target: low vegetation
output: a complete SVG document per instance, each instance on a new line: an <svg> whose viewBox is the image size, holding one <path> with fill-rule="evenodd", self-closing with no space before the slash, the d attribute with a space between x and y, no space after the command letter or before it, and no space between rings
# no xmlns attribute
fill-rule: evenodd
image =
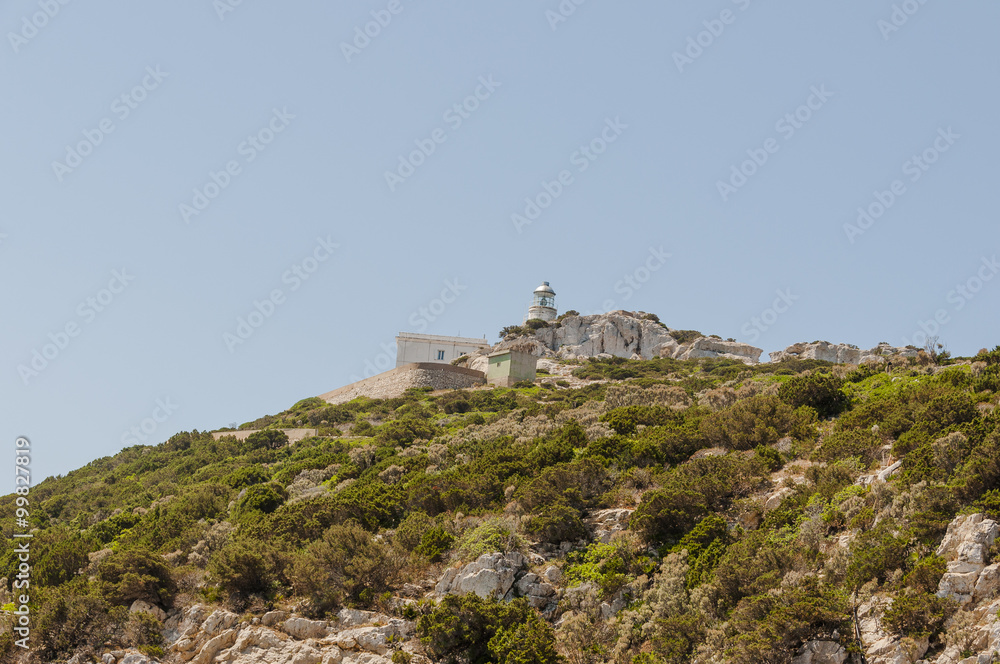
<svg viewBox="0 0 1000 664"><path fill-rule="evenodd" d="M328 616L345 606L399 612L392 600L406 585L437 578L445 567L494 551L544 552L560 570L569 592L555 613L542 615L523 600L504 602L457 595L409 610L427 650L440 662L544 662L657 664L690 661L700 653L724 653L725 662L787 662L806 639L835 634L852 648L852 606L877 591L896 599L885 625L899 636L928 637L940 648L944 624L956 607L933 595L945 565L933 552L956 513L976 510L1000 518L1000 348L949 367L895 366L891 372L802 360L752 366L726 360L593 360L576 367L573 384L456 391L435 395L419 389L390 400L360 399L334 407L314 397L240 427L265 429L243 440L197 431L176 433L161 445L131 447L58 478L50 478L32 489L35 630L38 662L125 646L162 653L162 624L150 615L128 613L137 599L168 610L198 601L253 615L294 605L313 618ZM633 509L626 529L605 542L593 541L587 516L608 507ZM890 458L902 459L902 470L885 483L858 485ZM19 563L9 542L0 561L9 592ZM317 427L320 435L289 445L280 428ZM845 534L854 535L848 552L828 544ZM763 502L780 487L784 492L765 512ZM14 495L0 499L8 515L14 510ZM7 656L14 648L9 638L0 642Z"/></svg>

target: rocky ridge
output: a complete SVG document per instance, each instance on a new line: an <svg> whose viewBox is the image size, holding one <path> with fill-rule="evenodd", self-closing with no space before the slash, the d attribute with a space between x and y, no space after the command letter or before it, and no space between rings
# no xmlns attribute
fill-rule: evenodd
<svg viewBox="0 0 1000 664"><path fill-rule="evenodd" d="M540 358L562 360L580 360L595 357L618 357L641 360L665 357L682 360L710 358L735 359L751 365L759 363L763 350L748 344L705 335L680 344L671 333L676 332L642 313L620 310L602 314L583 316L573 315L535 331L532 335L509 337L487 350L471 355L464 366L485 372L488 353L511 349L530 353ZM894 347L884 342L871 349L865 350L849 344L833 344L824 340L808 343L796 343L782 350L769 353L769 361L774 362L790 359L812 359L844 364L901 362L918 356L919 350L912 347Z"/></svg>

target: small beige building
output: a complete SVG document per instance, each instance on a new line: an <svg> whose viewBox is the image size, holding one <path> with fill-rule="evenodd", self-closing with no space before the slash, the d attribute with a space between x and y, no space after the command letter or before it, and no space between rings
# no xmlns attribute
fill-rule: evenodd
<svg viewBox="0 0 1000 664"><path fill-rule="evenodd" d="M396 338L397 349L396 362L396 368L412 363L434 363L449 364L453 360L463 355L470 355L481 349L487 349L491 346L486 339L456 337L403 332L399 332Z"/></svg>
<svg viewBox="0 0 1000 664"><path fill-rule="evenodd" d="M536 376L537 359L533 354L511 350L503 350L488 355L487 383L509 388L515 383L521 381L534 381Z"/></svg>

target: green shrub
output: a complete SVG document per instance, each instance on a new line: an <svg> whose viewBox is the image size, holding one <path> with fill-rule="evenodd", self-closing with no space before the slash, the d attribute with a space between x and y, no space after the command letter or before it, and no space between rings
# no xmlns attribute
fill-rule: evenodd
<svg viewBox="0 0 1000 664"><path fill-rule="evenodd" d="M644 406L635 405L616 408L601 416L600 421L605 422L619 435L627 436L637 432L637 425L662 425L677 419L676 415L670 410L661 406Z"/></svg>
<svg viewBox="0 0 1000 664"><path fill-rule="evenodd" d="M513 528L503 519L492 517L485 520L474 528L464 533L458 541L456 547L463 559L468 560L473 560L486 553L514 551L524 549L524 543Z"/></svg>
<svg viewBox="0 0 1000 664"><path fill-rule="evenodd" d="M917 562L903 580L905 585L918 593L935 593L939 586L940 580L947 569L947 562L940 556L932 555L924 558Z"/></svg>
<svg viewBox="0 0 1000 664"><path fill-rule="evenodd" d="M909 547L908 539L902 536L892 535L892 525L887 521L883 521L875 528L861 533L855 537L850 546L851 555L846 575L849 590L856 591L863 585L872 580L884 583L892 571L903 568L907 563Z"/></svg>
<svg viewBox="0 0 1000 664"><path fill-rule="evenodd" d="M555 638L551 627L539 618L522 597L508 602L483 599L471 593L463 596L449 595L430 613L419 618L416 632L428 649L428 653L434 660L454 664L465 661L469 664L555 664L561 661L555 651Z"/></svg>
<svg viewBox="0 0 1000 664"><path fill-rule="evenodd" d="M324 532L321 538L311 544L301 553L295 555L292 570L292 582L296 593L310 599L310 614L319 615L338 609L344 601L369 605L379 596L392 588L398 579L402 563L387 544L373 538L371 534L353 522L332 526Z"/></svg>
<svg viewBox="0 0 1000 664"><path fill-rule="evenodd" d="M284 488L273 483L266 484L256 484L247 488L243 498L239 501L238 508L241 513L256 512L267 514L273 512L284 502L286 494Z"/></svg>
<svg viewBox="0 0 1000 664"><path fill-rule="evenodd" d="M835 431L823 439L819 447L814 451L813 456L814 460L829 461L830 462L849 457L856 457L866 466L875 461L882 444L882 439L878 434L868 429L849 429L851 430Z"/></svg>
<svg viewBox="0 0 1000 664"><path fill-rule="evenodd" d="M267 482L270 478L269 473L264 469L258 466L248 466L239 469L228 475L224 481L227 485L238 491L250 486Z"/></svg>
<svg viewBox="0 0 1000 664"><path fill-rule="evenodd" d="M244 440L244 449L250 451L260 449L280 449L288 445L288 436L283 431L275 429L267 429L252 433Z"/></svg>
<svg viewBox="0 0 1000 664"><path fill-rule="evenodd" d="M129 607L137 599L169 608L177 588L163 558L146 549L133 549L114 553L103 560L98 567L95 580L100 594L109 604Z"/></svg>
<svg viewBox="0 0 1000 664"><path fill-rule="evenodd" d="M581 519L579 510L564 503L548 504L531 516L525 524L525 531L541 541L556 544L566 541L575 541L587 537L587 531Z"/></svg>
<svg viewBox="0 0 1000 664"><path fill-rule="evenodd" d="M752 449L760 445L768 445L776 442L782 437L791 433L802 435L801 429L810 425L806 416L796 411L777 397L768 395L757 395L738 402L728 408L709 415L701 421L701 430L706 439L713 444L731 449L744 450Z"/></svg>
<svg viewBox="0 0 1000 664"><path fill-rule="evenodd" d="M667 333L679 344L685 344L704 336L701 332L694 330L671 330Z"/></svg>
<svg viewBox="0 0 1000 664"><path fill-rule="evenodd" d="M792 407L809 406L816 410L818 416L822 418L832 417L837 415L849 406L849 399L842 389L843 381L828 373L815 372L807 376L797 376L780 385L778 397Z"/></svg>
<svg viewBox="0 0 1000 664"><path fill-rule="evenodd" d="M885 612L883 620L895 633L916 638L936 636L943 629L945 621L957 610L957 603L949 598L941 598L930 592L918 593L905 592L895 598L892 604Z"/></svg>
<svg viewBox="0 0 1000 664"><path fill-rule="evenodd" d="M648 542L675 542L694 526L697 521L708 512L708 506L704 494L694 490L676 487L668 487L647 492L643 495L641 503L630 518L630 528L638 533Z"/></svg>
<svg viewBox="0 0 1000 664"><path fill-rule="evenodd" d="M845 633L849 625L849 620L845 598L830 587L821 585L814 579L807 579L802 585L783 589L781 593L768 593L743 599L730 618L727 632L733 635L728 641L726 651L727 661L761 664L790 661L801 644L816 634L828 634L835 631Z"/></svg>
<svg viewBox="0 0 1000 664"><path fill-rule="evenodd" d="M223 548L212 555L208 569L212 577L227 594L234 605L241 606L252 594L266 594L282 581L284 568L287 563L285 559L272 544L252 538L243 537L227 542Z"/></svg>
<svg viewBox="0 0 1000 664"><path fill-rule="evenodd" d="M419 545L415 548L415 552L426 557L432 562L439 562L443 556L452 546L456 538L439 526L435 526L424 533Z"/></svg>

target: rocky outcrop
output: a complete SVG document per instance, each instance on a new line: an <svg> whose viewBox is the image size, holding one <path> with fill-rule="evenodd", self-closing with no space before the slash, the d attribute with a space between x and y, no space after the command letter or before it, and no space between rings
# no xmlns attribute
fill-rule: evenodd
<svg viewBox="0 0 1000 664"><path fill-rule="evenodd" d="M603 354L628 358L635 356L647 360L659 356L664 347L676 348L677 344L664 326L652 320L640 318L638 314L620 311L605 314L585 316L569 316L561 320L559 324L535 331L535 338L560 357L567 359L593 357Z"/></svg>
<svg viewBox="0 0 1000 664"><path fill-rule="evenodd" d="M997 523L990 519L985 519L981 513L955 517L949 526L946 534L936 553L948 562L947 572L941 578L937 595L941 597L950 597L963 605L990 595L997 589L1000 572L997 565L987 567L989 550L1000 531Z"/></svg>
<svg viewBox="0 0 1000 664"><path fill-rule="evenodd" d="M758 364L762 349L743 343L718 339L710 337L701 337L689 343L679 345L667 355L665 346L661 351L661 356L682 360L709 358L717 358L738 360L748 364Z"/></svg>
<svg viewBox="0 0 1000 664"><path fill-rule="evenodd" d="M334 622L318 621L292 616L283 611L272 611L250 625L236 614L221 610L211 611L203 605L194 605L168 619L163 630L165 643L174 659L193 664L256 664L263 661L272 664L389 664L392 651L400 649L413 653L421 650L419 642L414 639L414 623L371 612L343 609Z"/></svg>
<svg viewBox="0 0 1000 664"><path fill-rule="evenodd" d="M483 598L502 599L508 601L516 597L525 597L532 606L543 611L552 611L560 597L560 591L552 584L561 577L561 572L555 567L547 568L541 576L527 570L527 560L519 552L482 554L476 561L460 568L454 567L446 570L437 582L434 592L439 596L472 592Z"/></svg>
<svg viewBox="0 0 1000 664"><path fill-rule="evenodd" d="M805 643L792 660L792 664L843 664L847 658L846 648L836 641L826 641L814 640Z"/></svg>
<svg viewBox="0 0 1000 664"><path fill-rule="evenodd" d="M595 512L583 519L594 540L604 543L610 542L613 534L626 530L631 516L634 510L625 508L612 508Z"/></svg>
<svg viewBox="0 0 1000 664"><path fill-rule="evenodd" d="M746 344L704 336L680 345L671 335L669 329L642 313L619 310L604 314L566 317L556 324L536 330L533 335L507 339L490 349L477 352L468 360L466 366L478 370L485 370L487 353L510 349L529 353L540 358L555 358L571 360L608 356L647 360L659 357L680 359L719 358L737 359L750 364L757 364L762 350Z"/></svg>
<svg viewBox="0 0 1000 664"><path fill-rule="evenodd" d="M929 638L914 639L891 634L884 630L882 617L891 604L891 599L881 595L875 595L867 602L858 606L858 625L868 664L913 664L925 654L929 646Z"/></svg>
<svg viewBox="0 0 1000 664"><path fill-rule="evenodd" d="M904 358L917 357L918 349L903 347L894 347L884 343L868 350L863 350L851 344L834 344L824 341L816 341L811 343L796 343L781 351L774 351L769 354L771 362L778 362L788 359L812 359L841 364L858 364L891 361L895 358Z"/></svg>
<svg viewBox="0 0 1000 664"><path fill-rule="evenodd" d="M517 575L527 565L524 556L518 552L502 553L482 554L476 561L461 568L448 568L435 586L435 592L439 595L474 593L483 598L502 599L510 593Z"/></svg>

